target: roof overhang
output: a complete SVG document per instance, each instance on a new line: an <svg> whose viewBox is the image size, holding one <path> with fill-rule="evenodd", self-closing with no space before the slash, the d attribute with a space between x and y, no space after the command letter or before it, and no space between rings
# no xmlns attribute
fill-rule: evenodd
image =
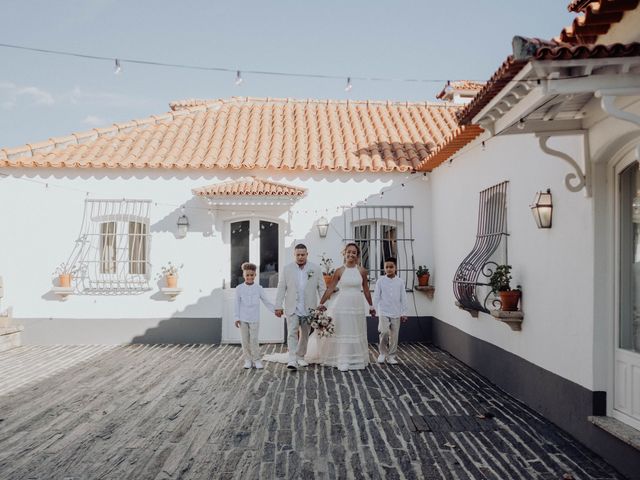
<svg viewBox="0 0 640 480"><path fill-rule="evenodd" d="M616 90L622 92L631 92L640 88L640 56L632 57L571 59L563 60L532 60L494 97L472 119L472 123L479 125L492 135L574 130L582 128L582 122L591 110L591 106L599 101L594 93L604 90Z"/></svg>

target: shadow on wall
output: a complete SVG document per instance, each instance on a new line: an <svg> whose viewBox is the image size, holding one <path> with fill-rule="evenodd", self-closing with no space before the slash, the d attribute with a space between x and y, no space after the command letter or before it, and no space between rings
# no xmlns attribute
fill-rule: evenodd
<svg viewBox="0 0 640 480"><path fill-rule="evenodd" d="M206 203L200 199L192 196L190 199L183 203L185 210L184 214L188 217L190 233L199 232L205 237L209 237L213 235L213 227L214 223L213 218L209 213ZM177 223L179 218L183 213L179 206L163 218L151 225L150 229L152 233L163 232L167 232L172 233L177 239Z"/></svg>
<svg viewBox="0 0 640 480"><path fill-rule="evenodd" d="M196 303L187 306L182 310L176 312L168 319L160 321L158 325L148 329L142 334L131 339L131 344L156 344L160 343L171 344L217 344L221 343L222 321L221 317L197 317L195 312L210 311L218 311L223 300L222 289L215 289L207 295L200 297Z"/></svg>

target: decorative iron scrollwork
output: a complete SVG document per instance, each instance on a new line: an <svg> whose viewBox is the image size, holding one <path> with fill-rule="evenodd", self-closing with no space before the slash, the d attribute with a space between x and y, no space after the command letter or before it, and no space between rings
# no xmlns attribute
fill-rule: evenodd
<svg viewBox="0 0 640 480"><path fill-rule="evenodd" d="M487 306L491 292L482 297L479 287L488 287L489 283L485 279L489 279L498 263L489 260L499 247L503 237L507 237L506 228L506 198L508 182L504 182L480 192L477 235L474 247L461 263L456 271L453 281L453 288L455 297L461 308L470 311L479 311L487 313L491 310ZM491 303L493 307L500 307L500 299L493 299Z"/></svg>

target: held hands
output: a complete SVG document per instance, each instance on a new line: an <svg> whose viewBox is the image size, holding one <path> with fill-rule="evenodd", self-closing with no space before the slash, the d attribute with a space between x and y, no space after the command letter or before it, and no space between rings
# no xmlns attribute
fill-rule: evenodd
<svg viewBox="0 0 640 480"><path fill-rule="evenodd" d="M241 323L240 320L236 320L234 323L234 324L236 328L240 328Z"/></svg>
<svg viewBox="0 0 640 480"><path fill-rule="evenodd" d="M376 311L374 307L372 306L369 307L369 312L372 317L376 317L377 315L376 316Z"/></svg>
<svg viewBox="0 0 640 480"><path fill-rule="evenodd" d="M281 318L283 314L283 310L281 309L275 309L274 313L276 317Z"/></svg>
<svg viewBox="0 0 640 480"><path fill-rule="evenodd" d="M406 323L406 322L408 319L408 317L406 316L402 316L400 317L401 323Z"/></svg>

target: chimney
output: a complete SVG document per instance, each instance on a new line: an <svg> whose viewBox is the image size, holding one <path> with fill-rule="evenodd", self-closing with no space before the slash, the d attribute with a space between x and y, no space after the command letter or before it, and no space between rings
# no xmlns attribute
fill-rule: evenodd
<svg viewBox="0 0 640 480"><path fill-rule="evenodd" d="M448 81L444 88L442 90L436 97L437 99L458 104L468 104L484 86L486 82L481 82L466 80L460 80L458 81Z"/></svg>

